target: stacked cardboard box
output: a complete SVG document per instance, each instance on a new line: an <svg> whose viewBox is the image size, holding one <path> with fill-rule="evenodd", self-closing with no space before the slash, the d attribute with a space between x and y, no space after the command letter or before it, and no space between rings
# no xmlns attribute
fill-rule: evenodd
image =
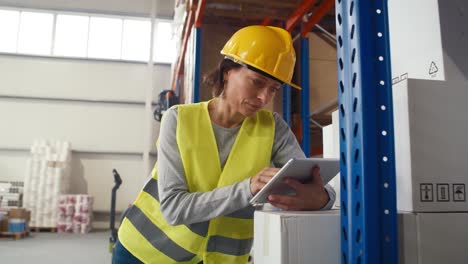
<svg viewBox="0 0 468 264"><path fill-rule="evenodd" d="M468 202L466 195L468 180L468 142L466 138L468 131L468 105L465 100L468 96L468 65L466 61L466 52L464 48L468 43L468 36L453 28L468 23L468 17L458 12L468 8L468 2L426 0L410 1L389 1L389 12L400 11L393 6L400 2L405 11L399 13L397 18L390 22L390 28L396 24L391 40L392 52L393 91L395 130L395 150L397 181L397 204L400 211L399 219L400 243L400 263L422 263L426 264L445 263L458 264L467 263L468 255L468 234L465 227L468 220ZM425 7L416 20L411 9L419 12L422 3ZM398 56L399 50L405 47L410 56ZM424 49L415 49L413 45L424 45ZM404 35L398 44L398 35ZM434 38L427 38L428 35L439 35ZM415 37L418 41L413 41L408 36ZM414 28L422 29L415 33ZM446 80L442 82L433 80Z"/></svg>
<svg viewBox="0 0 468 264"><path fill-rule="evenodd" d="M461 213L457 212L449 213L446 212L442 213L438 212L428 213L400 212L398 216L398 221L399 229L398 233L399 251L399 263L404 264L438 264L442 263L459 264L466 264L468 257L467 247L468 243L468 229L465 227L468 222L468 213Z"/></svg>
<svg viewBox="0 0 468 264"><path fill-rule="evenodd" d="M419 149L427 145L427 140L425 144L418 143L419 139L429 134L437 134L436 129L427 129L414 127L422 123L421 118L415 118L416 107L411 100L418 98L415 93L412 98L408 98L408 94L412 94L408 88L408 83L415 89L424 82L424 89L430 89L430 81L411 80L408 82L404 81L394 86L395 120L396 133L395 139L397 174L397 204L399 211L398 219L399 247L399 263L405 264L422 263L426 264L439 263L465 263L468 258L468 252L465 248L468 243L468 235L464 227L468 221L467 206L464 187L468 179L462 172L466 155L450 156L440 158L440 162L426 160L431 157L431 153L418 155L410 154L410 148ZM324 157L339 157L339 128L338 119L334 113L333 124L324 128ZM337 191L337 201L334 206L339 208L340 178L336 177L332 183ZM460 159L452 169L447 169L442 173L436 173L448 163L452 164L458 158ZM413 130L425 130L425 134L414 134L410 138L409 125L413 126ZM447 147L439 146L435 152L443 151ZM446 88L443 93L448 93ZM439 144L436 140L435 144ZM451 144L459 144L455 142Z"/></svg>
<svg viewBox="0 0 468 264"><path fill-rule="evenodd" d="M0 233L9 231L8 230L8 210L4 208L0 208Z"/></svg>
<svg viewBox="0 0 468 264"><path fill-rule="evenodd" d="M295 212L281 211L255 211L254 222L254 263L285 264L283 263L306 264L312 263L331 264L340 264L340 214L339 210L330 210L328 211Z"/></svg>
<svg viewBox="0 0 468 264"><path fill-rule="evenodd" d="M402 60L394 60L392 49L392 73L403 73L393 78L393 102L397 196L399 239L399 263L405 264L410 263L465 263L468 258L468 236L465 226L468 221L468 201L466 194L468 183L468 142L466 138L468 131L468 105L465 100L468 96L468 65L463 57L459 56L468 42L468 37L452 29L458 25L467 23L467 16L458 15L458 10L468 8L468 3L439 2L442 30L444 52L431 50L425 45L425 49L419 50L426 55L425 66L417 69L427 75L429 80L422 80L410 69L402 72L394 68L399 65L406 66L414 64L412 56ZM325 153L331 157L337 157L339 153L339 127L338 120L333 119L333 125L324 129ZM424 5L427 11L437 11L437 1L430 0L419 3ZM403 23L402 29L408 30L408 25L400 15L397 20ZM432 30L420 30L426 34L437 32L437 27L428 27ZM445 76L446 81L440 82L431 80L436 76ZM443 54L443 62L432 57L437 53ZM430 22L437 21L437 14L429 17ZM410 41L404 39L400 44L407 46ZM401 7L408 11L408 0ZM440 43L440 39L434 39L428 43ZM414 31L409 31L408 35L417 36ZM418 16L418 23L425 20ZM418 41L413 44L427 43ZM393 4L404 1L392 1ZM412 6L419 1L412 1ZM340 186L338 178L336 186Z"/></svg>
<svg viewBox="0 0 468 264"><path fill-rule="evenodd" d="M20 233L25 232L29 230L29 224L31 215L30 211L23 208L12 208L0 211L0 233Z"/></svg>
<svg viewBox="0 0 468 264"><path fill-rule="evenodd" d="M10 208L8 212L8 232L23 232L28 231L29 227L28 228L28 224L30 220L30 211L27 210L23 208Z"/></svg>

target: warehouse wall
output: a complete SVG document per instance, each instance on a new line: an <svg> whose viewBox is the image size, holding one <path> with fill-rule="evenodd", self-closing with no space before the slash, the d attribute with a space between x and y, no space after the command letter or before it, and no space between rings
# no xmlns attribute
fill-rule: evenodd
<svg viewBox="0 0 468 264"><path fill-rule="evenodd" d="M144 131L147 121L152 123L152 143L157 138L159 125L156 121L145 119L145 92L151 81L151 76L147 65L116 62L111 62L6 56L0 56L0 71L2 75L0 82L0 120L2 120L2 136L0 140L0 180L23 180L25 171L25 161L28 156L28 150L34 139L57 139L71 141L73 151L73 165L72 176L75 182L86 180L86 185L73 185L71 191L77 193L88 191L96 197L96 210L102 210L108 208L109 195L112 182L111 168L116 168L122 172L124 182L118 208L122 208L134 198L145 179L142 157L145 149ZM155 65L153 74L158 87L155 87L154 96L161 90L169 87L170 65ZM87 165L99 161L101 166L88 167ZM101 190L107 185L109 192ZM151 153L155 154L155 149L152 145ZM151 163L154 163L154 154Z"/></svg>
<svg viewBox="0 0 468 264"><path fill-rule="evenodd" d="M152 142L149 150L145 138L145 128L151 127L151 142L156 140L159 130L159 123L148 116L145 107L147 89L151 89L151 82L155 84L152 95L154 101L160 91L170 86L171 65L157 64L152 68L146 64L112 61L70 59L0 54L0 131L0 180L24 180L26 160L29 156L29 148L35 139L54 139L70 141L73 149L71 193L88 193L95 196L95 211L109 211L111 189L113 185L112 169L116 167L123 179L123 183L118 193L117 210L122 210L133 201L147 178L143 160L144 153L150 151L150 164L154 164L156 157L156 151ZM0 6L52 9L102 13L149 16L152 0L130 1L119 0L115 1L55 1L51 0L33 1L22 0L8 1L0 1ZM173 11L174 1L158 1L162 3L157 9L159 16L170 17Z"/></svg>
<svg viewBox="0 0 468 264"><path fill-rule="evenodd" d="M1 88L2 95L43 97L48 98L63 98L79 100L118 101L145 103L145 88L151 84L150 73L147 65L134 63L101 61L93 60L76 60L21 56L0 56L0 70L9 74L2 74L1 82L9 84ZM155 65L154 70L155 78L163 85L169 83L169 73L167 65Z"/></svg>

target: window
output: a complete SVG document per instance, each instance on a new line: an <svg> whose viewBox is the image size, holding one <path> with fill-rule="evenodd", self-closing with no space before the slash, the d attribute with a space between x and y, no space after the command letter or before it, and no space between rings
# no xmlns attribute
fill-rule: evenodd
<svg viewBox="0 0 468 264"><path fill-rule="evenodd" d="M60 56L82 57L86 57L87 55L88 29L89 25L89 17L85 16L67 15L57 15L56 22L56 29L54 46L54 50L53 54Z"/></svg>
<svg viewBox="0 0 468 264"><path fill-rule="evenodd" d="M91 17L90 22L90 27L88 47L88 57L93 58L118 59L122 58L121 57L121 50L122 28L122 19L101 17Z"/></svg>
<svg viewBox="0 0 468 264"><path fill-rule="evenodd" d="M18 9L14 8L0 9L0 52L37 55L105 59L137 61L148 62L150 58L151 32L152 21L148 18L137 18L110 16L102 16L74 13L61 13ZM175 61L176 51L176 43L173 37L173 26L170 20L154 20L153 61L157 63L171 63Z"/></svg>
<svg viewBox="0 0 468 264"><path fill-rule="evenodd" d="M155 62L171 63L174 62L176 50L175 49L175 41L172 34L172 24L168 21L157 21L155 30L154 43L153 57Z"/></svg>
<svg viewBox="0 0 468 264"><path fill-rule="evenodd" d="M17 46L18 29L20 12L16 11L4 10L0 10L0 52L16 52Z"/></svg>
<svg viewBox="0 0 468 264"><path fill-rule="evenodd" d="M52 34L53 28L53 15L48 13L26 12L21 12L20 18L20 22L18 42L18 52L29 54L46 55L50 55L51 53Z"/></svg>
<svg viewBox="0 0 468 264"><path fill-rule="evenodd" d="M123 26L122 55L122 59L127 60L148 61L150 55L151 29L151 24L149 20L135 20L125 19Z"/></svg>

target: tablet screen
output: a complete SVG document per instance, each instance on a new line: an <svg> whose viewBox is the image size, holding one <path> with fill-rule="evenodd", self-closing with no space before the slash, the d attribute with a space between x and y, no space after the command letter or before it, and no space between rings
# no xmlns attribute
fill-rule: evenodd
<svg viewBox="0 0 468 264"><path fill-rule="evenodd" d="M278 172L250 201L251 204L261 204L269 202L267 198L270 194L295 195L295 191L284 182L284 179L288 177L293 178L303 183L309 181L312 177L311 173L313 166L320 166L320 173L324 184L326 184L340 172L340 168L339 159L323 158L308 158L304 159L290 159Z"/></svg>

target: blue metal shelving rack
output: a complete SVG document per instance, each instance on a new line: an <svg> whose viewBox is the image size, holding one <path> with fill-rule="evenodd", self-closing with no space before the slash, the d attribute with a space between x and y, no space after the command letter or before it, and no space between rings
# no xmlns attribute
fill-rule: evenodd
<svg viewBox="0 0 468 264"><path fill-rule="evenodd" d="M336 0L338 81L340 128L341 178L341 235L342 263L398 263L396 193L394 152L393 117L391 82L387 0Z"/></svg>
<svg viewBox="0 0 468 264"><path fill-rule="evenodd" d="M288 125L289 126L291 126L292 122L291 121L291 86L286 84L285 84L282 89L282 97L283 95L282 102L283 118Z"/></svg>
<svg viewBox="0 0 468 264"><path fill-rule="evenodd" d="M300 52L301 56L300 60L301 70L301 107L302 134L302 139L301 146L304 153L306 157L310 157L310 140L309 115L310 111L309 106L309 48L309 41L308 36L301 36L300 41Z"/></svg>
<svg viewBox="0 0 468 264"><path fill-rule="evenodd" d="M201 84L200 80L201 72L200 74L201 60L201 56L202 34L202 29L199 25L194 28L195 33L194 38L195 38L194 57L194 74L193 78L194 78L193 88L192 103L196 103L200 102L200 88Z"/></svg>

